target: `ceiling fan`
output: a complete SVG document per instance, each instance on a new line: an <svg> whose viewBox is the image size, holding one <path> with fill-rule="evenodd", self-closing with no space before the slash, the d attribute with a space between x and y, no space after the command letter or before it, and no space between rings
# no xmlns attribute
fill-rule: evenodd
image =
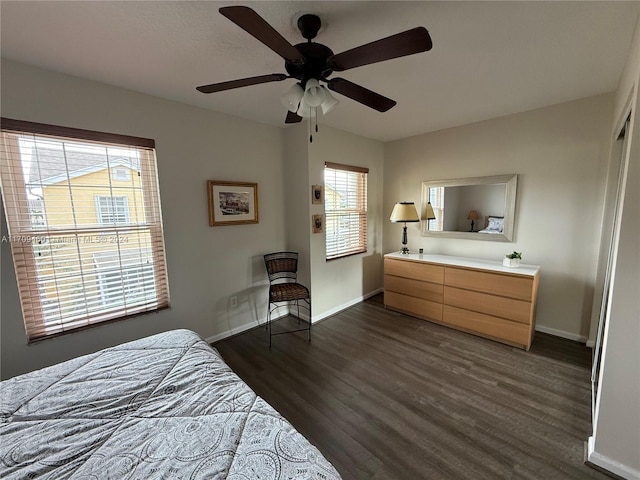
<svg viewBox="0 0 640 480"><path fill-rule="evenodd" d="M292 98L288 97L289 107L285 123L299 123L305 115L305 99L313 107L320 106L319 97L325 98L324 93L328 94L327 98L332 98L319 82L326 83L327 88L380 112L384 112L396 105L395 101L340 77L328 78L334 72L339 72L366 65L427 51L432 48L432 42L428 32L424 27L418 27L336 54L327 46L311 41L316 37L322 23L318 16L311 14L302 15L296 23L307 43L292 45L251 8L244 6L227 6L219 9L220 13L270 48L284 59L286 73L275 73L200 86L196 89L203 93L213 93L257 84L280 81L290 78L300 81L291 89L297 89ZM337 102L334 98L331 104L325 113Z"/></svg>

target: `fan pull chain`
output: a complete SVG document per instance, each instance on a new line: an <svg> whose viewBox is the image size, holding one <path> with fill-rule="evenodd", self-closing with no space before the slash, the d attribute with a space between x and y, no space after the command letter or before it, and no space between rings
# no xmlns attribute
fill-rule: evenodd
<svg viewBox="0 0 640 480"><path fill-rule="evenodd" d="M318 132L317 115L317 107L312 107L310 110L309 125L310 139L310 143L314 142L313 141L312 124L312 120L316 121L315 122L315 130L316 134Z"/></svg>
<svg viewBox="0 0 640 480"><path fill-rule="evenodd" d="M319 131L317 116L317 107L311 107L310 109L308 126L309 132L309 142L313 144L313 131L314 129L317 134Z"/></svg>

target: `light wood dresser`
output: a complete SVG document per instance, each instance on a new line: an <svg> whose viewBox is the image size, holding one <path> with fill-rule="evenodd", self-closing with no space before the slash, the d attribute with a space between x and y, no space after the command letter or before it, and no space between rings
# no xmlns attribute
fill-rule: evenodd
<svg viewBox="0 0 640 480"><path fill-rule="evenodd" d="M540 267L531 265L522 265L517 268L505 267L499 262L441 255L389 253L384 257L384 297L385 307L417 317L508 344L529 350L533 339L535 324L535 310Z"/></svg>

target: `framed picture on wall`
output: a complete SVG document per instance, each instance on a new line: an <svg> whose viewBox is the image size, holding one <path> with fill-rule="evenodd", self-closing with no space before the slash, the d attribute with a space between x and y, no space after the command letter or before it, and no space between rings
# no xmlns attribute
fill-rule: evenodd
<svg viewBox="0 0 640 480"><path fill-rule="evenodd" d="M257 183L233 182L227 181L207 180L209 215L209 226L220 226L259 223L258 204L258 187Z"/></svg>
<svg viewBox="0 0 640 480"><path fill-rule="evenodd" d="M323 186L321 185L313 185L312 188L312 204L322 204L323 202Z"/></svg>
<svg viewBox="0 0 640 480"><path fill-rule="evenodd" d="M322 214L314 214L312 217L312 229L313 233L322 233L324 228L324 215Z"/></svg>

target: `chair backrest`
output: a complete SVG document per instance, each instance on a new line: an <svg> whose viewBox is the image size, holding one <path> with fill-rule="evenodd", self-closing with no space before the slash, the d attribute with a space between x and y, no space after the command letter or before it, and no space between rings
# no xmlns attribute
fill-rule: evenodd
<svg viewBox="0 0 640 480"><path fill-rule="evenodd" d="M277 252L264 255L264 260L270 283L281 279L297 281L298 252Z"/></svg>

